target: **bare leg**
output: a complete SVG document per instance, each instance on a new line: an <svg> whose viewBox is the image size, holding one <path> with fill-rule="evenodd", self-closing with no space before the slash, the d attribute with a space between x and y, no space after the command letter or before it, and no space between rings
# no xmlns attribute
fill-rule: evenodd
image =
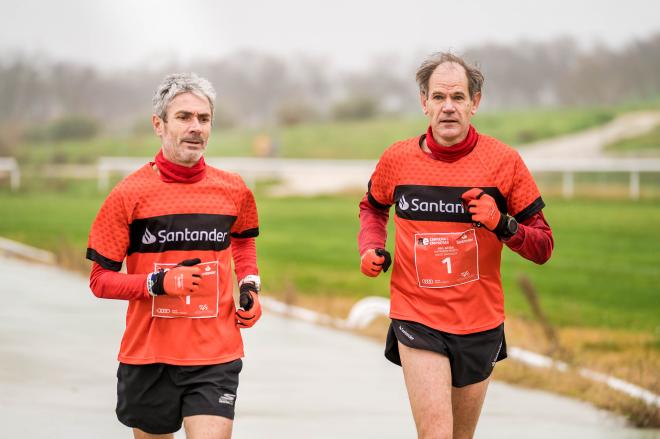
<svg viewBox="0 0 660 439"><path fill-rule="evenodd" d="M224 417L208 415L196 415L183 418L187 439L230 439L232 434L233 421Z"/></svg>
<svg viewBox="0 0 660 439"><path fill-rule="evenodd" d="M451 371L447 357L430 351L410 348L398 343L405 381L418 434L419 439L452 439L452 402Z"/></svg>
<svg viewBox="0 0 660 439"><path fill-rule="evenodd" d="M452 387L452 406L454 426L454 430L453 439L472 439L475 431L490 380L490 376L487 380L460 388Z"/></svg>
<svg viewBox="0 0 660 439"><path fill-rule="evenodd" d="M173 434L150 434L143 431L137 428L133 428L133 432L134 436L135 439L173 439Z"/></svg>

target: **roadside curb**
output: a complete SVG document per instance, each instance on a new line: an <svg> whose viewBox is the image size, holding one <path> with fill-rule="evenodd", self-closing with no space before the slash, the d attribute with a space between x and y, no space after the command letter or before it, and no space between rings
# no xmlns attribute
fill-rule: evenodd
<svg viewBox="0 0 660 439"><path fill-rule="evenodd" d="M389 313L389 300L383 297L370 296L358 301L352 308L346 320L334 317L301 307L290 305L272 298L262 297L262 303L264 307L276 313L308 322L333 326L342 329L353 329L364 328L375 318L379 316L387 317ZM601 373L585 368L576 368L578 374L583 377L592 381L602 383L615 390L641 400L649 405L660 407L660 396L648 390L612 376ZM564 373L572 369L568 364L537 353L513 346L507 348L509 357L532 367L539 368L554 369Z"/></svg>
<svg viewBox="0 0 660 439"><path fill-rule="evenodd" d="M53 253L15 241L0 236L0 255L4 255L9 257L13 257L33 262L36 262L48 265L54 265L56 262L56 257Z"/></svg>

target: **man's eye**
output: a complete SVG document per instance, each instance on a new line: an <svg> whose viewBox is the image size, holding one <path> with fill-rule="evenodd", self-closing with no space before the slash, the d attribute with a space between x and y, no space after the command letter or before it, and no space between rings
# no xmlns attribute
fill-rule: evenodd
<svg viewBox="0 0 660 439"><path fill-rule="evenodd" d="M200 117L199 119L200 123L208 123L210 122L210 118L208 117Z"/></svg>

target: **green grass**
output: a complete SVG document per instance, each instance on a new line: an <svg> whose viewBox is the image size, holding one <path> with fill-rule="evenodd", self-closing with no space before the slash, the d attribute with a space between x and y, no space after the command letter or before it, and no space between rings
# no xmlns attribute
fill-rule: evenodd
<svg viewBox="0 0 660 439"><path fill-rule="evenodd" d="M254 156L253 142L257 135L268 135L278 146L279 155L283 157L375 159L379 157L384 148L396 141L412 137L424 132L428 124L424 117L407 118L385 118L362 121L332 122L322 122L279 128L247 129L215 129L211 137L208 148L207 156ZM478 130L515 146L541 139L577 131L609 121L616 113L613 109L557 109L480 113L473 120ZM67 163L94 164L99 156L153 156L159 147L159 139L152 135L142 135L113 138L105 137L84 141L38 142L22 144L15 148L17 157L22 164Z"/></svg>
<svg viewBox="0 0 660 439"><path fill-rule="evenodd" d="M0 192L0 236L12 239L41 248L56 252L61 247L68 247L79 248L83 257L86 246L87 235L90 225L104 198L101 194L96 193L91 184L83 186L77 185L64 192L49 192L45 191L24 193L18 193Z"/></svg>
<svg viewBox="0 0 660 439"><path fill-rule="evenodd" d="M629 154L660 155L660 126L656 126L655 129L650 132L643 135L622 140L609 145L606 147L606 151L618 154Z"/></svg>
<svg viewBox="0 0 660 439"><path fill-rule="evenodd" d="M538 266L505 249L503 259L503 276L508 314L529 316L529 308L517 286L516 279L521 274L527 275L538 289L544 309L554 323L567 326L606 327L654 332L660 328L660 228L660 205L656 202L602 201L549 199L545 212L554 232L556 246L553 257L546 265ZM360 274L356 240L358 230L357 205L360 196L273 199L257 195L262 234L258 239L259 263L266 290L277 291L292 288L300 295L337 295L356 298L371 295L387 295L389 275L370 280ZM90 185L66 192L12 194L0 191L0 235L54 251L65 247L78 249L80 259L84 254L89 226L104 197ZM394 241L390 232L389 248Z"/></svg>
<svg viewBox="0 0 660 439"><path fill-rule="evenodd" d="M543 306L554 322L563 325L611 327L657 331L660 326L660 239L660 205L656 202L567 200L554 199L549 201L545 213L555 236L555 250L552 258L545 266L537 266L519 257L512 252L506 251L503 258L503 274L506 291L518 291L514 283L521 272L529 276L541 294ZM508 294L509 308L515 312L528 312L521 294Z"/></svg>

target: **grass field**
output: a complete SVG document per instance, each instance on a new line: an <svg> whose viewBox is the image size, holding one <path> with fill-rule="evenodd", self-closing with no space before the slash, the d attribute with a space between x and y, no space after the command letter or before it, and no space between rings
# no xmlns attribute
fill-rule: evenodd
<svg viewBox="0 0 660 439"><path fill-rule="evenodd" d="M266 134L278 145L279 155L283 157L376 159L385 147L395 141L415 136L427 129L427 121L422 117L409 118L385 118L361 121L312 123L288 127L256 129L215 129L208 146L208 156L254 156L253 143L256 136ZM564 109L517 111L478 114L474 121L477 129L515 146L536 140L577 131L606 122L615 116L615 110L609 109ZM91 164L100 156L152 156L158 147L158 139L150 133L120 138L109 138L105 137L84 141L38 142L19 145L15 148L18 159L23 164L64 163Z"/></svg>
<svg viewBox="0 0 660 439"><path fill-rule="evenodd" d="M629 154L649 156L660 156L660 126L657 126L654 130L644 135L627 139L611 144L606 147L606 151L618 154Z"/></svg>
<svg viewBox="0 0 660 439"><path fill-rule="evenodd" d="M508 312L523 317L528 315L528 306L518 289L516 279L522 273L530 277L539 291L544 308L554 323L563 326L608 327L660 333L660 300L658 295L660 282L660 206L652 201L643 202L550 199L545 212L555 234L556 248L552 260L544 266L537 266L504 249L503 274ZM333 295L355 298L371 295L387 295L387 278L369 279L360 274L356 240L358 230L357 207L359 195L334 197L274 199L258 196L262 234L258 239L260 265L266 290L294 289L296 294L315 296ZM66 263L76 265L76 259L82 260L89 226L103 199L91 186L64 193L19 194L0 192L0 235L59 253ZM390 232L390 247L394 238Z"/></svg>

